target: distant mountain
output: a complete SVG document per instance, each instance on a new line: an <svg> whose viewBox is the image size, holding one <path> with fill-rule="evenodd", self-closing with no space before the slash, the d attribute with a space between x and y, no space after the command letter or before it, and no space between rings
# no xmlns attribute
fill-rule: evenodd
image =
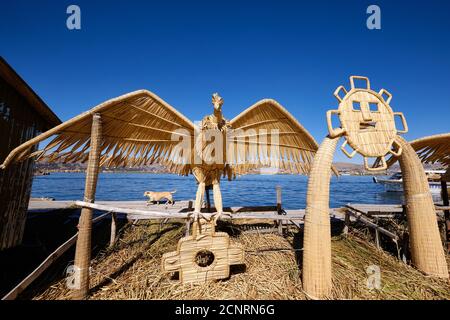
<svg viewBox="0 0 450 320"><path fill-rule="evenodd" d="M75 164L54 163L42 162L38 162L35 167L36 174L40 174L50 172L84 172L86 169L86 164L75 163ZM106 168L101 169L102 172L137 172L160 173L168 173L168 170L162 165L155 164L155 165L136 167L128 167ZM333 164L340 173L346 173L354 175L361 175L386 174L386 172L384 171L377 173L365 171L363 164L359 164L344 162L337 162ZM388 174L400 170L398 163L396 163L388 170ZM425 165L425 169L439 169L443 167L438 164L431 165ZM259 169L254 172L259 174ZM284 173L281 169L278 173Z"/></svg>
<svg viewBox="0 0 450 320"><path fill-rule="evenodd" d="M337 162L332 164L342 173L363 174L368 174L372 175L377 172L369 172L364 169L364 165L363 164L359 164L343 162ZM442 165L438 164L428 164L424 165L425 170L426 169L434 170L443 168L442 167ZM392 173L393 172L400 171L400 167L398 163L398 162L393 165L387 170L388 174ZM386 174L386 171L382 171L377 174Z"/></svg>
<svg viewBox="0 0 450 320"><path fill-rule="evenodd" d="M35 166L35 170L37 173L50 172L83 172L86 170L87 164L83 163L58 163L38 162ZM159 165L150 165L152 166L130 167L119 167L101 168L101 172L138 172L161 173L168 173L167 169L163 166Z"/></svg>

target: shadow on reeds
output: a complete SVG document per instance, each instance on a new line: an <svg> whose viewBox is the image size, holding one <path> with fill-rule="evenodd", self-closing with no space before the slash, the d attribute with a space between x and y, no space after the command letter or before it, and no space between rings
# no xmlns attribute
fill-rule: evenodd
<svg viewBox="0 0 450 320"><path fill-rule="evenodd" d="M0 257L0 267L2 278L6 278L9 282L0 282L1 286L0 292L5 289L9 290L27 276L32 271L59 246L77 232L77 226L80 213L80 208L72 208L68 209L63 209L53 210L49 212L29 213L25 229L25 234L23 244L8 252L3 252L8 258L8 265L3 263ZM75 245L74 245L62 255L27 288L18 297L19 300L29 300L47 290L49 286L59 281L66 276L66 271L68 266L72 265L75 253ZM108 247L110 239L111 221L110 216L95 223L93 227L96 232L92 232L92 256L95 256L103 250ZM117 226L120 230L128 221L118 214ZM102 215L102 212L94 211L94 216Z"/></svg>
<svg viewBox="0 0 450 320"><path fill-rule="evenodd" d="M304 239L303 225L302 225L300 230L294 234L293 238L293 242L292 245L295 250L295 257L297 265L300 271L301 269L302 271L303 263L303 254L302 249L303 251L303 237Z"/></svg>
<svg viewBox="0 0 450 320"><path fill-rule="evenodd" d="M230 276L242 273L245 273L247 270L247 266L244 264L239 264L237 265L231 265L230 268Z"/></svg>
<svg viewBox="0 0 450 320"><path fill-rule="evenodd" d="M218 280L224 282L229 281L232 276L238 274L245 273L247 270L247 266L244 264L241 264L237 265L232 265L230 266L230 270L229 277L224 279ZM169 279L172 281L178 281L180 280L180 276L178 271L172 273Z"/></svg>
<svg viewBox="0 0 450 320"><path fill-rule="evenodd" d="M235 213L250 212L266 212L277 211L277 207L275 206L243 206L245 207L234 208L234 209L230 207L225 207L223 208L223 212ZM202 208L201 211L205 213L210 212L216 212L215 206L210 208ZM193 206L192 208L184 208L178 212L189 212L194 210Z"/></svg>
<svg viewBox="0 0 450 320"><path fill-rule="evenodd" d="M297 265L301 271L302 270L303 264L303 252L304 230L304 225L302 224L297 232L293 235L293 241L292 245L295 250L295 256ZM343 221L339 219L332 217L330 222L331 224L331 236L333 237L341 235L343 231L345 225Z"/></svg>
<svg viewBox="0 0 450 320"><path fill-rule="evenodd" d="M147 249L163 236L166 233L179 228L182 224L173 224L172 226L164 229L155 234L151 234L150 236L143 237L134 241L123 244L112 249L111 252L114 252L131 246L138 243L147 242L147 245L137 254L132 258L122 265L116 270L108 275L104 275L105 279L89 290L91 295L98 291L103 287L109 284L116 278L128 270L137 261L145 255Z"/></svg>

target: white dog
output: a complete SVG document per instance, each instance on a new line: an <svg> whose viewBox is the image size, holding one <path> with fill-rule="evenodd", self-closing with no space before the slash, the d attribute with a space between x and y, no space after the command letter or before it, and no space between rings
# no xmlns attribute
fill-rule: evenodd
<svg viewBox="0 0 450 320"><path fill-rule="evenodd" d="M153 201L157 201L158 204L160 204L160 200L163 199L167 199L167 203L169 203L173 205L174 203L172 194L173 194L177 191L175 190L171 192L162 192L148 191L144 192L144 196L148 197L147 205L151 205L149 204Z"/></svg>

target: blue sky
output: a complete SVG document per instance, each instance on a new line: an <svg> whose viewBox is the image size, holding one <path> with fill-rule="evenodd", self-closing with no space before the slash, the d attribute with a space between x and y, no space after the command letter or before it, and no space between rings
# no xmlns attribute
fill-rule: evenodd
<svg viewBox="0 0 450 320"><path fill-rule="evenodd" d="M332 92L341 84L348 86L348 77L353 74L369 76L374 89L387 88L394 96L391 105L395 111L404 111L410 128L407 139L449 131L450 105L450 1L269 1L92 1L17 0L0 2L0 53L48 104L62 120L66 120L106 100L131 91L145 88L155 93L194 121L212 112L210 97L213 92L219 92L225 100L223 108L225 116L230 119L261 98L273 98L287 108L311 133L320 142L327 133L325 111L338 106ZM82 30L70 32L66 27L66 8L71 4L79 4L82 14ZM380 5L382 30L366 29L366 8L372 4ZM336 160L347 160L339 151Z"/></svg>

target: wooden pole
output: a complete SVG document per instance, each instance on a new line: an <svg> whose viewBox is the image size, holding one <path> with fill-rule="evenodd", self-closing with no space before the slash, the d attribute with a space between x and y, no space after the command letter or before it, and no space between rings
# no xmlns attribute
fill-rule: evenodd
<svg viewBox="0 0 450 320"><path fill-rule="evenodd" d="M211 213L211 204L210 195L211 185L205 187L206 201L207 212L210 213Z"/></svg>
<svg viewBox="0 0 450 320"><path fill-rule="evenodd" d="M379 232L378 228L375 228L375 241L377 249L380 249L380 239ZM378 219L375 219L374 224L375 222L378 226Z"/></svg>
<svg viewBox="0 0 450 320"><path fill-rule="evenodd" d="M111 230L110 241L110 245L108 246L112 247L115 243L116 239L117 221L117 218L116 213L112 213L111 216Z"/></svg>
<svg viewBox="0 0 450 320"><path fill-rule="evenodd" d="M443 249L434 205L427 178L422 164L415 151L407 141L401 137L397 137L397 141L400 145L403 151L399 159L403 179L403 186L405 199L407 220L410 234L410 247L412 262L417 268L426 274L433 276L445 278L449 278L448 268Z"/></svg>
<svg viewBox="0 0 450 320"><path fill-rule="evenodd" d="M278 214L282 214L282 195L281 190L282 192L281 186L276 186L277 205L277 210ZM282 220L278 220L277 225L278 223L278 232L281 236L283 233L283 222Z"/></svg>
<svg viewBox="0 0 450 320"><path fill-rule="evenodd" d="M347 211L346 209L345 213L344 226L343 233L344 235L348 235L349 231L350 223L351 223L350 219L350 215Z"/></svg>
<svg viewBox="0 0 450 320"><path fill-rule="evenodd" d="M378 230L378 232L389 237L390 238L394 241L396 241L400 238L396 234L389 231L381 227L377 224L373 222L365 216L364 212L361 211L355 208L348 205L346 206L347 210L347 214L353 216L358 221L369 227L373 228L374 230Z"/></svg>
<svg viewBox="0 0 450 320"><path fill-rule="evenodd" d="M340 138L332 138L326 137L320 146L314 158L308 183L307 196L307 203L304 224L303 257L303 265L302 276L303 288L307 295L312 298L324 298L330 295L332 286L331 271L331 234L329 200L329 194L332 162L337 143Z"/></svg>
<svg viewBox="0 0 450 320"><path fill-rule="evenodd" d="M78 300L87 299L89 290L89 273L91 254L91 236L93 209L87 208L82 208L78 226L79 230L76 246L75 263L76 288L73 293L73 299ZM101 116L98 114L94 114L92 124L91 133L90 150L86 176L84 199L85 202L93 203L95 200L95 195L99 169L99 164L102 136L102 129Z"/></svg>
<svg viewBox="0 0 450 320"><path fill-rule="evenodd" d="M192 219L186 219L185 222L186 229L185 231L185 235L186 237L190 235L191 222L190 220ZM188 203L188 212L192 212L191 211L193 207L193 203L194 202L190 201Z"/></svg>
<svg viewBox="0 0 450 320"><path fill-rule="evenodd" d="M447 252L450 253L450 210L444 210L445 223L446 229ZM441 190L443 205L448 207L449 205L449 198L447 186L447 182L443 179L441 179Z"/></svg>

